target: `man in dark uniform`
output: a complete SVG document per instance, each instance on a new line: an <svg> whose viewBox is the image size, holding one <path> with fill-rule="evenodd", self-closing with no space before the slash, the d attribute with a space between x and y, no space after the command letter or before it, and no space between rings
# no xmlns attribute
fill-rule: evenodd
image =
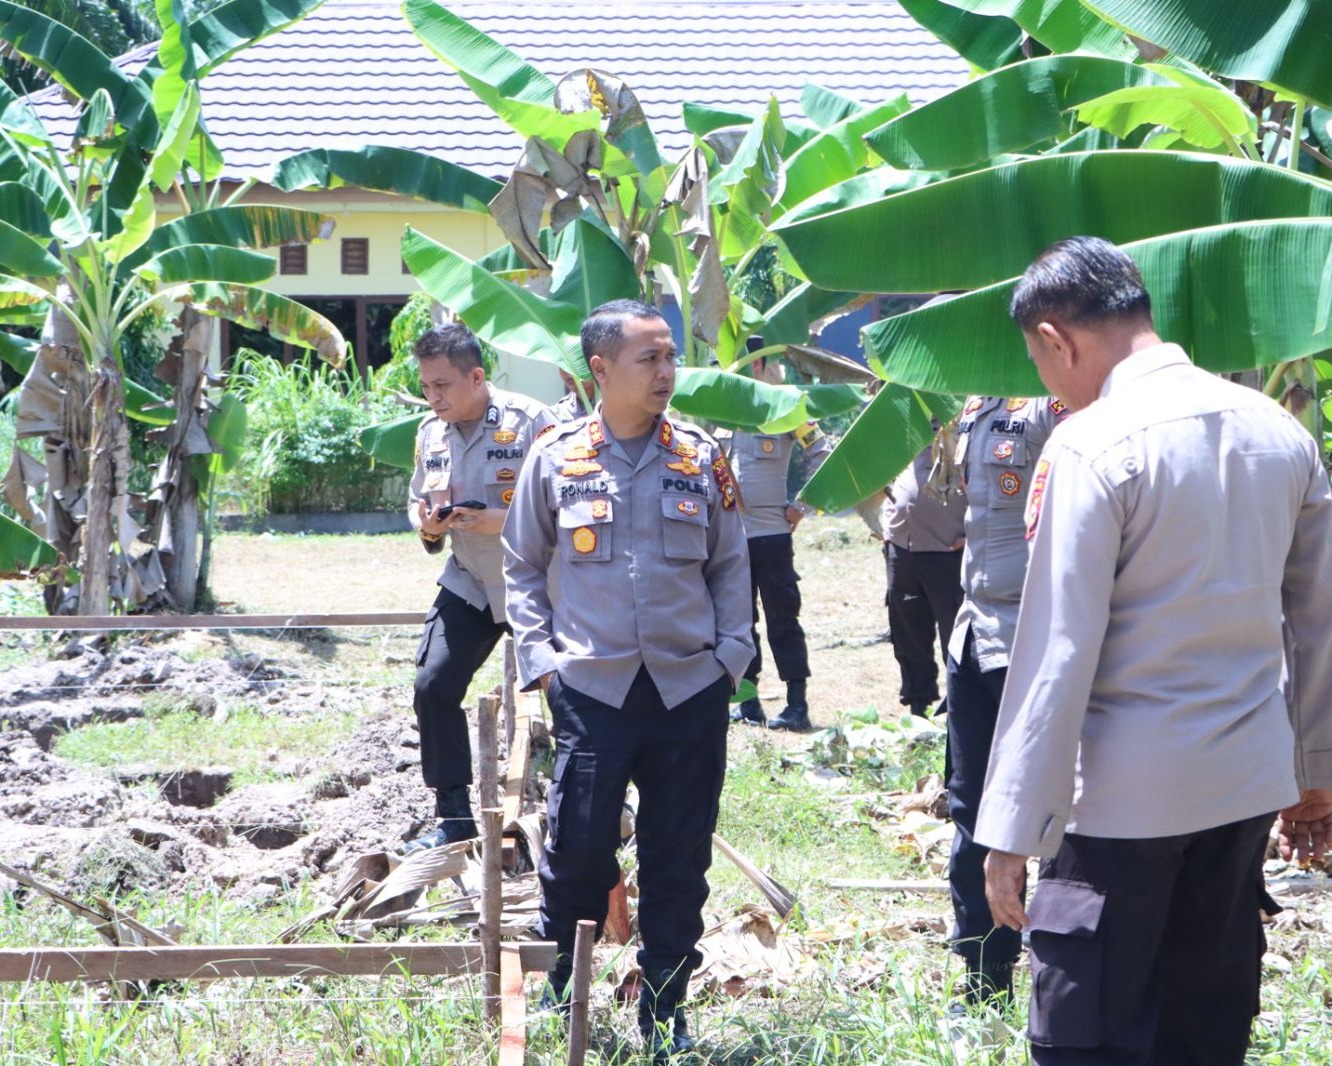
<svg viewBox="0 0 1332 1066"><path fill-rule="evenodd" d="M960 485L944 485L936 491L930 484L937 444L925 448L887 491L888 500L884 507L885 553L888 581L886 600L893 651L901 677L900 702L910 708L912 714L922 716L939 700L938 667L934 652L936 635L945 655L962 599L961 566L965 535L966 495Z"/></svg>
<svg viewBox="0 0 1332 1066"><path fill-rule="evenodd" d="M950 815L956 828L948 872L955 913L952 947L966 962L966 1001L974 1004L1012 993L1012 968L1020 952L1020 936L1011 929L995 927L985 895L984 849L973 837L1027 566L1023 508L1041 452L1054 427L1068 414L1063 404L1054 400L975 396L968 399L959 418L956 461L965 476L967 502L963 572L965 596L950 639L947 665L947 771Z"/></svg>
<svg viewBox="0 0 1332 1066"><path fill-rule="evenodd" d="M419 426L407 517L428 553L440 553L446 534L452 550L439 581L440 591L428 615L418 653L414 703L420 734L422 771L426 785L435 791L438 825L405 845L407 853L477 836L468 794L472 771L470 743L462 703L472 679L506 630L500 534L523 462L539 431L555 423L550 411L529 397L496 389L487 383L477 338L461 323L429 329L414 345L423 392L434 413Z"/></svg>
<svg viewBox="0 0 1332 1066"><path fill-rule="evenodd" d="M786 685L786 703L781 713L768 721L757 695L741 702L731 715L733 721L747 721L773 729L805 732L811 729L806 688L810 674L806 636L799 619L801 604L798 573L795 568L793 533L799 523L816 509L788 497L788 473L798 445L805 455L805 479L812 476L833 449L815 422L808 422L794 430L778 434L738 431L730 435L729 455L743 502L743 521L749 544L755 655L744 676L756 686L763 666L757 628L761 600L765 629L779 677ZM753 367L756 378L778 385L785 379L780 361L759 359ZM751 351L762 347L761 337L750 338Z"/></svg>
<svg viewBox="0 0 1332 1066"><path fill-rule="evenodd" d="M568 982L576 921L606 918L608 891L617 883L621 808L629 782L638 785L639 961L645 979L638 1022L656 1059L691 1048L682 1005L690 974L702 959L697 949L725 762L728 701L751 658L748 554L729 467L716 442L697 427L666 419L675 377L675 346L661 312L640 302L621 300L598 307L582 326L582 348L602 394L599 408L588 417L560 427L540 441L521 477L503 537L509 618L514 629L520 682L527 688L542 685L553 714L556 757L548 803L549 837L539 873L542 885L541 934L560 948L550 988L562 998Z"/></svg>

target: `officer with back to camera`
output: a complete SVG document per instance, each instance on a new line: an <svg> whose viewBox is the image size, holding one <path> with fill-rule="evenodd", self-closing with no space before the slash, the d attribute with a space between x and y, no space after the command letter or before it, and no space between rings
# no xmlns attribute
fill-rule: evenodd
<svg viewBox="0 0 1332 1066"><path fill-rule="evenodd" d="M752 656L747 548L730 470L716 442L699 428L667 418L675 374L675 344L659 310L625 299L596 308L581 329L584 354L600 389L601 403L589 417L561 426L541 441L521 477L504 539L509 616L515 635L520 683L544 688L554 721L556 759L548 803L549 838L541 865L541 936L558 944L559 956L549 984L556 997L566 995L577 920L605 921L609 890L617 883L621 808L630 781L638 787L637 838L642 988L638 1023L656 1060L692 1048L682 1006L690 974L702 960L697 948L725 765L729 699Z"/></svg>
<svg viewBox="0 0 1332 1066"><path fill-rule="evenodd" d="M431 328L418 339L414 348L423 392L434 413L419 426L407 517L428 553L440 553L447 535L451 551L439 580L440 590L428 614L417 656L414 704L420 735L422 772L426 786L435 791L438 825L405 844L404 853L436 847L477 836L468 793L472 777L471 749L462 701L472 680L506 630L500 534L521 469L538 434L556 422L548 409L529 397L495 388L487 382L478 340L466 326L456 323Z"/></svg>

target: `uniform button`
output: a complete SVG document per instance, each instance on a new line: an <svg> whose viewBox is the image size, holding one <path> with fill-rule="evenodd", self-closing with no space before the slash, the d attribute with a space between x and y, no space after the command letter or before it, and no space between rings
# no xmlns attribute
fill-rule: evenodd
<svg viewBox="0 0 1332 1066"><path fill-rule="evenodd" d="M1136 474L1139 469L1138 461L1134 458L1131 457L1124 460L1124 468L1127 473L1132 474Z"/></svg>

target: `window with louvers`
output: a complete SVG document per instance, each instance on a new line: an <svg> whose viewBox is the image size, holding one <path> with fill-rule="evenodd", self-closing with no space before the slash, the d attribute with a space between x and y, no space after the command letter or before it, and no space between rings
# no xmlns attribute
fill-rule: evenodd
<svg viewBox="0 0 1332 1066"><path fill-rule="evenodd" d="M345 275L368 275L368 238L342 238L341 243L341 272Z"/></svg>
<svg viewBox="0 0 1332 1066"><path fill-rule="evenodd" d="M305 244L282 245L279 256L280 274L285 275L306 275L308 271L308 248Z"/></svg>

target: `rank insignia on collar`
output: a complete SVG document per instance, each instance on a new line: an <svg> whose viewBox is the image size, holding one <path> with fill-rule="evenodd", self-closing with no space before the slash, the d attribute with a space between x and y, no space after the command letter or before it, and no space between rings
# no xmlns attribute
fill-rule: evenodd
<svg viewBox="0 0 1332 1066"><path fill-rule="evenodd" d="M574 443L566 449L563 456L566 461L579 460L587 460L596 458L599 453L597 449L584 444Z"/></svg>
<svg viewBox="0 0 1332 1066"><path fill-rule="evenodd" d="M1021 489L1022 482L1020 477L1015 473L1011 471L1005 471L999 478L998 484L1001 492L1006 496L1016 496Z"/></svg>
<svg viewBox="0 0 1332 1066"><path fill-rule="evenodd" d="M1026 406L1029 401L1025 398L1012 398L1007 400L1006 407L1006 412L1016 412Z"/></svg>
<svg viewBox="0 0 1332 1066"><path fill-rule="evenodd" d="M679 462L667 462L667 468L678 472L687 477L692 477L696 476L702 472L702 468L687 457L682 457Z"/></svg>
<svg viewBox="0 0 1332 1066"><path fill-rule="evenodd" d="M486 425L497 425L500 421L500 411L497 405L492 404L487 407L485 422Z"/></svg>
<svg viewBox="0 0 1332 1066"><path fill-rule="evenodd" d="M698 449L692 445L683 440L677 440L672 450L678 455L687 458L692 459L698 457Z"/></svg>
<svg viewBox="0 0 1332 1066"><path fill-rule="evenodd" d="M594 551L597 545L598 539L596 531L589 527L584 526L574 530L572 534L572 544L575 551L581 554L588 554Z"/></svg>
<svg viewBox="0 0 1332 1066"><path fill-rule="evenodd" d="M509 444L516 440L517 435L514 431L508 430L499 430L493 433L492 438L493 442L499 444Z"/></svg>
<svg viewBox="0 0 1332 1066"><path fill-rule="evenodd" d="M983 405L983 398L977 396L971 398L966 404L962 412L964 416L972 414L979 410Z"/></svg>
<svg viewBox="0 0 1332 1066"><path fill-rule="evenodd" d="M545 436L558 428L559 423L550 423L542 428L536 435L536 440L539 440Z"/></svg>
<svg viewBox="0 0 1332 1066"><path fill-rule="evenodd" d="M775 452L776 448L776 443L768 438L761 441L760 447L763 453L768 454Z"/></svg>
<svg viewBox="0 0 1332 1066"><path fill-rule="evenodd" d="M668 420L662 415L658 436L658 440L661 445L670 449L674 438L674 433L673 428Z"/></svg>
<svg viewBox="0 0 1332 1066"><path fill-rule="evenodd" d="M1014 453L1014 446L1012 441L1008 440L1003 440L996 444L993 450L993 455L996 460L1006 460L1012 457Z"/></svg>
<svg viewBox="0 0 1332 1066"><path fill-rule="evenodd" d="M598 419L592 419L587 424L587 431L588 439L593 447L597 447L606 443L606 439L602 425Z"/></svg>
<svg viewBox="0 0 1332 1066"><path fill-rule="evenodd" d="M1067 405L1061 400L1056 399L1051 402L1050 408L1051 412L1057 416L1063 415L1067 410Z"/></svg>
<svg viewBox="0 0 1332 1066"><path fill-rule="evenodd" d="M507 506L511 504L514 494L515 489L506 489L501 494L501 500L503 504Z"/></svg>
<svg viewBox="0 0 1332 1066"><path fill-rule="evenodd" d="M502 481L512 481L516 480L517 472L514 468L506 468L499 469L496 473L497 480Z"/></svg>
<svg viewBox="0 0 1332 1066"><path fill-rule="evenodd" d="M700 509L696 501L689 499L679 501L676 508L681 513L691 517L697 515Z"/></svg>
<svg viewBox="0 0 1332 1066"><path fill-rule="evenodd" d="M609 501L604 499L597 499L592 501L591 506L591 514L594 519L599 520L604 520L609 516L610 510Z"/></svg>
<svg viewBox="0 0 1332 1066"><path fill-rule="evenodd" d="M604 468L601 464L588 460L576 460L565 464L561 470L561 475L568 477L579 477L601 472Z"/></svg>

